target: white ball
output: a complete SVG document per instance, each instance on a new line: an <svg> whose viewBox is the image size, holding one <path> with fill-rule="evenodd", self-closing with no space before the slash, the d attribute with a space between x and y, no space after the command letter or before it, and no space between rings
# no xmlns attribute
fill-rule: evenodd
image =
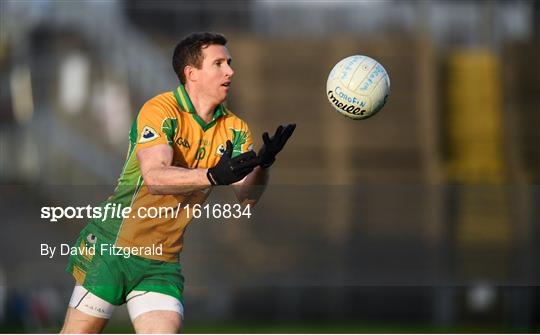
<svg viewBox="0 0 540 335"><path fill-rule="evenodd" d="M328 99L333 107L342 114L348 117L356 120L368 118L376 113L383 107L386 102L390 92L390 79L384 67L372 58L360 55L355 55L346 58L337 63L330 73L327 82L326 90Z"/></svg>

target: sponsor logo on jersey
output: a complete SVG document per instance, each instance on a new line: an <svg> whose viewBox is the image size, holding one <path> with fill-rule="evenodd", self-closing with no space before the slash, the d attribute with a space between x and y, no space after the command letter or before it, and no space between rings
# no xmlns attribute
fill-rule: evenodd
<svg viewBox="0 0 540 335"><path fill-rule="evenodd" d="M201 160L205 158L206 154L206 149L203 145L203 147L200 147L197 152L196 155L195 159L197 160Z"/></svg>
<svg viewBox="0 0 540 335"><path fill-rule="evenodd" d="M177 141L175 142L179 145L184 147L188 149L190 149L190 143L185 139L181 137L179 137Z"/></svg>
<svg viewBox="0 0 540 335"><path fill-rule="evenodd" d="M223 153L224 155L226 149L224 144L220 144L217 149L216 152L217 155L219 156L223 156Z"/></svg>
<svg viewBox="0 0 540 335"><path fill-rule="evenodd" d="M145 126L142 130L140 138L138 143L144 143L152 141L161 136L152 128L148 126Z"/></svg>

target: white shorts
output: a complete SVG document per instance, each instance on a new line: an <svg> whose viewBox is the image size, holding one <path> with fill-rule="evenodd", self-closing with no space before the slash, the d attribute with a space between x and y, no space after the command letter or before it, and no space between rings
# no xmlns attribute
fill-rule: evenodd
<svg viewBox="0 0 540 335"><path fill-rule="evenodd" d="M146 291L132 291L127 296L127 307L129 315L132 321L142 314L147 312L161 310L178 312L183 320L184 311L182 303L177 299L171 296L161 293ZM115 306L91 293L82 286L76 284L68 306L92 316L106 319L110 319Z"/></svg>

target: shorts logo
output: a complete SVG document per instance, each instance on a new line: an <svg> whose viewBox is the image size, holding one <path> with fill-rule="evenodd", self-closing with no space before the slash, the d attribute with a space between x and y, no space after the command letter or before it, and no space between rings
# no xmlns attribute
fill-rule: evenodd
<svg viewBox="0 0 540 335"><path fill-rule="evenodd" d="M95 244L97 241L97 237L93 234L89 234L87 237L87 241L92 244Z"/></svg>
<svg viewBox="0 0 540 335"><path fill-rule="evenodd" d="M138 143L144 143L152 141L160 136L154 129L148 126L146 126L142 129L141 136Z"/></svg>

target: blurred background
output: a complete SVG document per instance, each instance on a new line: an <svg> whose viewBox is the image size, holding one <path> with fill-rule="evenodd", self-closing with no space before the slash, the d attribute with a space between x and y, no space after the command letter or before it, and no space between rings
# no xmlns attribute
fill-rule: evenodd
<svg viewBox="0 0 540 335"><path fill-rule="evenodd" d="M191 31L210 30L226 34L236 73L227 105L250 125L257 148L261 143L260 135L282 123L296 122L297 131L273 168L271 185L250 219L236 221L198 220L189 227L181 260L186 281L186 332L460 332L537 331L540 327L540 184L540 3L532 1L160 1L0 1L0 272L0 332L58 332L74 282L64 271L66 256L48 259L39 255L40 243L72 243L85 222L73 220L52 224L40 219L40 206L96 204L112 192L126 153L131 123L145 100L178 86L171 64L172 51L180 39ZM325 95L326 76L337 61L354 54L369 55L383 64L392 79L389 102L373 119L354 122L333 111ZM117 310L106 332L132 332L124 307ZM215 191L210 203L233 201L230 189Z"/></svg>

